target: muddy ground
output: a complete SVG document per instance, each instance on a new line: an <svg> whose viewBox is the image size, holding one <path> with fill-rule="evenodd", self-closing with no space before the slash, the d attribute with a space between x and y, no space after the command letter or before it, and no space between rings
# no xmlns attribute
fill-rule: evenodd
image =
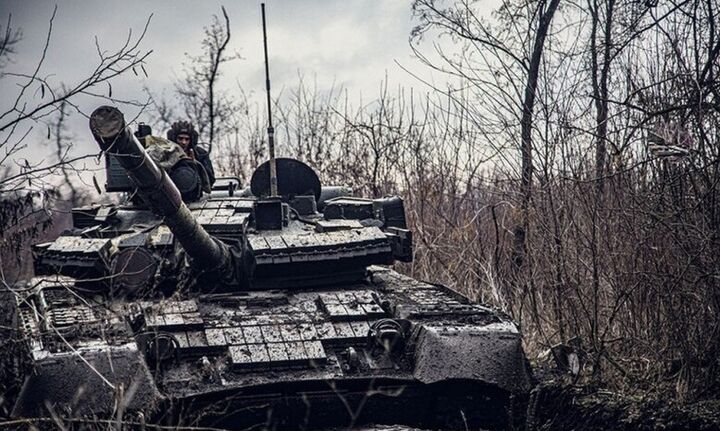
<svg viewBox="0 0 720 431"><path fill-rule="evenodd" d="M720 399L699 400L681 403L660 395L629 396L602 390L592 390L588 388L555 381L549 381L538 384L531 397L527 421L529 430L632 430L701 431L720 430ZM719 393L713 398L720 398Z"/></svg>

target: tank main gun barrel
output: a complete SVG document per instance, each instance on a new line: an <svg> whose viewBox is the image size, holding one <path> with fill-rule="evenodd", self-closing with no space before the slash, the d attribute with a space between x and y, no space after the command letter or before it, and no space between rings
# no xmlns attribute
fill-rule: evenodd
<svg viewBox="0 0 720 431"><path fill-rule="evenodd" d="M135 184L140 195L151 208L164 218L165 222L197 267L223 275L232 271L232 258L228 246L209 235L193 216L181 198L180 192L169 177L146 152L125 122L123 114L119 109L109 106L101 106L94 111L90 118L90 129L101 149L116 157Z"/></svg>

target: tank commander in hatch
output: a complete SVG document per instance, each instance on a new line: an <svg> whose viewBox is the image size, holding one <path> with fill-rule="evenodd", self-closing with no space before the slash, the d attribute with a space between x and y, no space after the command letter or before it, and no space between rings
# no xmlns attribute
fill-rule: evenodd
<svg viewBox="0 0 720 431"><path fill-rule="evenodd" d="M176 143L184 150L186 155L191 159L197 161L205 171L209 180L211 187L215 180L214 169L208 151L203 148L198 146L198 133L190 122L186 121L176 121L167 132L167 139Z"/></svg>

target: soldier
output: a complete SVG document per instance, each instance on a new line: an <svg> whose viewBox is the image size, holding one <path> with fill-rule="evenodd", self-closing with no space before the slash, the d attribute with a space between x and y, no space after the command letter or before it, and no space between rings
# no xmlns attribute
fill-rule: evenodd
<svg viewBox="0 0 720 431"><path fill-rule="evenodd" d="M176 121L167 132L167 138L176 143L183 149L188 157L198 162L204 169L207 174L211 187L215 180L214 169L208 152L197 145L198 138L198 134L191 123L187 121Z"/></svg>

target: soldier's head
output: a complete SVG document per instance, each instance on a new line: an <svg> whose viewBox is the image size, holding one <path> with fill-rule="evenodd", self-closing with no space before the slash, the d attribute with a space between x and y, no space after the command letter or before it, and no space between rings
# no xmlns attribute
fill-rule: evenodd
<svg viewBox="0 0 720 431"><path fill-rule="evenodd" d="M187 121L178 121L173 123L167 134L168 139L179 144L186 152L197 144L198 134L191 123Z"/></svg>

